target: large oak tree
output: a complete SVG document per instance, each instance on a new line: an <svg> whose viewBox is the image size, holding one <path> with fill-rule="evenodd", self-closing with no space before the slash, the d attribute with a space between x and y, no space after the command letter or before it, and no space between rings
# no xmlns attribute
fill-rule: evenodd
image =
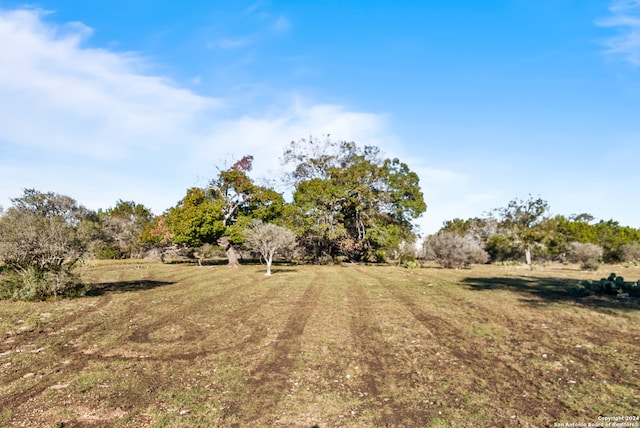
<svg viewBox="0 0 640 428"><path fill-rule="evenodd" d="M319 141L313 138L291 143L285 152L282 162L293 167L287 178L294 188L293 205L289 219L311 256L317 261L323 258L341 254L352 260L358 261L384 257L385 252L395 248L403 241L411 238L414 231L413 221L426 210L418 176L398 159L384 159L378 148L371 146L361 148L352 142Z"/></svg>

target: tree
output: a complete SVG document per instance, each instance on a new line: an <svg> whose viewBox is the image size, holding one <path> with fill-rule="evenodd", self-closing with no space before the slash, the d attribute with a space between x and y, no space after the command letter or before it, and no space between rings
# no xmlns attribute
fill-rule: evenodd
<svg viewBox="0 0 640 428"><path fill-rule="evenodd" d="M189 189L186 196L175 207L170 209L166 215L167 226L175 244L197 247L207 243L220 245L226 252L230 266L238 266L240 257L235 247L244 241L244 230L254 217L264 221L271 221L280 216L285 205L282 195L269 188L256 185L248 176L253 160L253 156L245 156L229 168L219 171L218 176L210 181L206 188L195 188Z"/></svg>
<svg viewBox="0 0 640 428"><path fill-rule="evenodd" d="M626 226L622 226L615 220L601 221L593 225L597 236L597 243L603 247L605 261L610 262L618 262L622 260L623 256L621 249L623 245L636 243L640 243L640 230Z"/></svg>
<svg viewBox="0 0 640 428"><path fill-rule="evenodd" d="M287 176L287 181L294 186L294 209L290 223L302 236L302 241L316 261L322 257L342 254L355 261L366 260L398 246L401 242L413 236L413 221L426 210L417 175L397 159L383 159L378 148L371 146L359 147L353 142L335 142L310 139L291 143L283 158L284 164L293 165L293 169Z"/></svg>
<svg viewBox="0 0 640 428"><path fill-rule="evenodd" d="M491 217L483 218L476 217L465 220L458 218L451 220L444 221L442 228L438 232L453 232L459 235L467 235L471 236L482 245L485 246L491 237L497 234L499 226L497 220Z"/></svg>
<svg viewBox="0 0 640 428"><path fill-rule="evenodd" d="M493 211L498 214L500 221L500 225L515 242L514 243L523 249L525 255L526 263L531 266L532 251L534 244L540 241L544 236L535 226L539 224L544 218L549 209L548 203L539 197L535 199L530 195L528 200L525 201L517 198L511 200L505 208L499 208Z"/></svg>
<svg viewBox="0 0 640 428"><path fill-rule="evenodd" d="M296 236L292 231L284 227L276 225L272 223L264 223L259 220L254 220L245 232L245 245L250 249L260 254L265 261L267 266L267 271L265 275L271 276L271 267L274 255L279 252L283 252L294 248L296 244Z"/></svg>
<svg viewBox="0 0 640 428"><path fill-rule="evenodd" d="M454 232L449 232L445 231L429 237L423 242L423 250L426 258L430 260L434 260L442 266L446 268L461 268L477 263L486 263L489 258L488 254L481 246L479 242L469 235L460 235Z"/></svg>
<svg viewBox="0 0 640 428"><path fill-rule="evenodd" d="M107 242L103 250L111 251L116 258L128 258L141 255L142 247L142 234L146 227L150 224L154 217L150 210L143 205L130 201L118 200L114 207L98 213L101 219L105 233Z"/></svg>
<svg viewBox="0 0 640 428"><path fill-rule="evenodd" d="M205 243L215 243L225 230L224 226L220 220L222 216L222 207L220 202L213 199L210 194L204 189L195 187L187 190L185 197L166 213L165 219L168 230L172 238L173 243L184 246L193 247L199 246Z"/></svg>
<svg viewBox="0 0 640 428"><path fill-rule="evenodd" d="M70 197L53 193L44 193L31 189L26 189L22 197L12 199L13 205L0 218L0 257L9 273L9 277L0 288L0 297L14 299L44 299L49 297L68 296L79 294L83 288L76 275L71 270L86 252L87 244L93 237L93 223L98 222L94 214L80 205Z"/></svg>

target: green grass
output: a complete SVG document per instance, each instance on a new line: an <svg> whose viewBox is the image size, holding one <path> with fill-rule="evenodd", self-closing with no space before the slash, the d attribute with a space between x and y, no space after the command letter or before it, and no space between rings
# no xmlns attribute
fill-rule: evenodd
<svg viewBox="0 0 640 428"><path fill-rule="evenodd" d="M264 277L263 266L224 267L130 261L126 262L91 262L82 268L82 276L91 289L86 298L35 303L0 302L0 424L50 427L56 424L139 427L279 426L283 427L460 426L552 426L555 421L596 422L598 415L634 415L640 396L639 370L640 306L637 299L623 300L606 297L573 298L563 292L582 279L598 279L613 271L628 278L640 278L640 268L616 266L586 273L569 266L548 266L531 272L519 266L481 266L460 271L435 268L409 269L385 266L275 266L273 277Z"/></svg>

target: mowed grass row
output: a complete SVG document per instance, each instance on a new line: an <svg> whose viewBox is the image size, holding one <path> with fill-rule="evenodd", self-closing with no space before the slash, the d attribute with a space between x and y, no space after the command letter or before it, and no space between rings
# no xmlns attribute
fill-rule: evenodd
<svg viewBox="0 0 640 428"><path fill-rule="evenodd" d="M599 415L617 416L637 414L639 397L640 315L638 301L602 297L570 298L564 291L580 279L597 279L611 272L584 273L564 265L529 271L514 267L483 266L457 271L429 268L411 270L386 266L276 266L273 277L265 277L263 266L228 267L129 262L93 263L82 268L83 278L92 286L88 298L34 303L0 302L0 425L24 426L221 427L254 425L291 427L454 426L553 426L554 422L596 422ZM630 279L640 278L640 269L616 267L615 272Z"/></svg>

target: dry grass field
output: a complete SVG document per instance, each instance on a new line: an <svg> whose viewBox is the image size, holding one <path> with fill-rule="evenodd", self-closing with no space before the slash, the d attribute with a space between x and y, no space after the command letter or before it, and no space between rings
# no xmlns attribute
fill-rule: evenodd
<svg viewBox="0 0 640 428"><path fill-rule="evenodd" d="M482 266L456 271L432 267L411 270L388 266L275 266L273 277L264 277L264 266L225 267L132 262L89 263L80 270L92 289L85 298L45 302L0 302L0 426L37 427L417 427L551 426L569 423L597 423L599 416L633 417L640 414L640 304L636 298L570 297L564 291L581 279L599 279L613 271L630 279L640 279L640 269L615 266L587 273L570 266L550 266L529 271L517 266Z"/></svg>

